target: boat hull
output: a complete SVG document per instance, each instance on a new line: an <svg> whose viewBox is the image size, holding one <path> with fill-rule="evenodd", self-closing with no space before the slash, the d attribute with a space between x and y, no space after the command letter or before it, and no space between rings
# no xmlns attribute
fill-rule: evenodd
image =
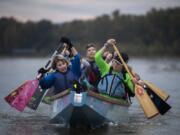
<svg viewBox="0 0 180 135"><path fill-rule="evenodd" d="M88 127L92 128L96 128L102 125L107 122L126 122L128 119L128 113L129 103L117 104L119 103L112 103L105 100L99 99L101 98L95 97L99 94L84 92L78 94L74 91L71 91L70 93L54 101L53 105L53 109L52 118L50 122L52 123L56 123L63 124L68 127L71 126L71 127L75 127L81 125L85 125Z"/></svg>

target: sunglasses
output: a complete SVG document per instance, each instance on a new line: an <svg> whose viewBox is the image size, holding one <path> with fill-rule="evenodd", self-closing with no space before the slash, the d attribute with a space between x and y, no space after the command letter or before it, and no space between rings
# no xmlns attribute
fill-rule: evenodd
<svg viewBox="0 0 180 135"><path fill-rule="evenodd" d="M114 59L114 62L119 65L121 65L123 64L118 61Z"/></svg>

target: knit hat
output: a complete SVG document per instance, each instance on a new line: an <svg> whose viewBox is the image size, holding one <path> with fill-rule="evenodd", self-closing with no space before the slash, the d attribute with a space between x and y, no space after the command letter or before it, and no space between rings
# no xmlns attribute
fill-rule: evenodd
<svg viewBox="0 0 180 135"><path fill-rule="evenodd" d="M125 52L121 53L121 55L125 63L128 63L129 57L127 54L128 53L123 53ZM115 55L113 59L121 63L122 65L122 63L118 55Z"/></svg>

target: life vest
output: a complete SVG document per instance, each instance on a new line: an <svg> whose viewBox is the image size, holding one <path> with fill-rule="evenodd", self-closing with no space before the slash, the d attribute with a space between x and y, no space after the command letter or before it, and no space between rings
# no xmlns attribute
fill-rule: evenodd
<svg viewBox="0 0 180 135"><path fill-rule="evenodd" d="M125 89L125 86L123 81L124 77L123 79L123 75L122 73L116 74L112 74L112 68L110 68L110 72L100 79L100 80L98 84L98 90L100 93L107 94L110 96L115 97L119 97L125 99L127 98L127 93Z"/></svg>
<svg viewBox="0 0 180 135"><path fill-rule="evenodd" d="M87 78L90 84L94 86L94 87L98 87L97 86L101 78L100 72L98 68L95 63L96 62L89 62L90 65L86 68L89 68L87 69L88 73L86 74L88 74Z"/></svg>
<svg viewBox="0 0 180 135"><path fill-rule="evenodd" d="M54 89L54 94L57 94L61 92L66 89L71 88L73 88L73 81L77 79L75 75L74 75L70 69L69 69L65 72L67 73L61 73L57 71L49 74L40 80L40 85L42 89L47 89L51 87L55 88Z"/></svg>

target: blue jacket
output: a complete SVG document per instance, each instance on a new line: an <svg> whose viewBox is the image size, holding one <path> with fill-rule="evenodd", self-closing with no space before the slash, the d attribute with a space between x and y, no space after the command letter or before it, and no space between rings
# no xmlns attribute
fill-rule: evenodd
<svg viewBox="0 0 180 135"><path fill-rule="evenodd" d="M69 66L68 70L64 73L63 73L56 71L52 73L50 73L44 77L40 80L40 85L42 89L47 89L51 87L54 87L54 94L56 94L63 91L64 90L69 89L67 88L72 88L72 85L74 80L78 80L80 76L80 56L78 53L71 62L71 66Z"/></svg>

